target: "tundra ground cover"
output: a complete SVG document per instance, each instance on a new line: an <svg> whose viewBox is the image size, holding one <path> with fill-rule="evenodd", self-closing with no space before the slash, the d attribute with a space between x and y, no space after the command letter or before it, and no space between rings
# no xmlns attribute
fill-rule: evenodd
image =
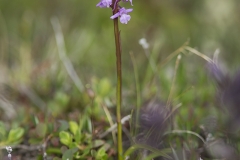
<svg viewBox="0 0 240 160"><path fill-rule="evenodd" d="M115 58L115 50L111 14L111 10L101 10L96 8L97 1L77 1L59 2L20 0L22 1L0 1L0 22L1 94L0 131L1 159L7 159L8 153L4 146L12 146L12 159L70 159L116 159L117 155L116 147L117 143L115 130L108 131L116 122L115 107L116 103L115 88L116 83ZM148 134L161 138L151 140L146 132L152 125L143 120L138 127L128 119L123 126L123 148L127 156L151 158L159 156L167 158L171 155L175 158L184 159L190 152L192 157L198 158L200 152L203 159L213 159L216 154L215 148L222 148L232 154L239 151L239 137L234 135L235 129L231 125L238 126L234 121L236 116L234 107L237 102L231 97L238 96L238 75L236 71L239 61L239 27L237 1L189 1L153 1L133 1L134 11L130 13L131 19L127 25L120 25L121 34L123 78L122 118L130 116L132 109L152 103L154 107L165 104L174 110L174 119L170 119L169 126L156 124L161 130L158 135L155 131ZM213 72L209 71L207 61L200 56L194 56L200 52L214 60L218 48L220 52L217 63L222 67L213 67ZM150 116L149 123L160 115L165 119L169 111L159 110L155 116L151 109L143 109L139 111L146 118ZM216 98L219 93L224 95L225 103ZM138 41L143 38L147 39L145 46ZM197 150L211 149L210 153ZM233 115L229 120L225 113ZM231 106L230 110L226 109L223 105ZM215 76L209 78L209 72ZM217 143L204 144L208 141ZM125 5L132 8L131 3ZM158 145L152 143L159 140ZM159 101L151 102L152 98ZM229 75L225 75L224 66L226 71ZM134 142L143 142L138 145Z"/></svg>

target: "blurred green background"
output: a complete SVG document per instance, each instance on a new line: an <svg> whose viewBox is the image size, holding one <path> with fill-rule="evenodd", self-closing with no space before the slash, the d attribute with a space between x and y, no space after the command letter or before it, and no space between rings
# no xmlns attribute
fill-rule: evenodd
<svg viewBox="0 0 240 160"><path fill-rule="evenodd" d="M22 126L30 132L34 126L32 119L37 119L42 122L55 122L51 117L57 117L61 119L67 118L78 121L79 115L91 111L86 111L89 106L93 107L93 119L102 119L100 126L108 127L105 113L102 108L102 103L108 107L114 121L115 91L116 80L115 51L113 29L113 22L110 18L112 13L110 9L96 8L97 0L0 0L0 112L0 120L13 126ZM133 0L133 7L128 3L122 3L123 7L135 9L130 13L131 19L127 25L120 24L122 49L123 83L123 115L129 114L131 109L139 103L136 99L138 93L142 102L155 97L167 100L171 89L176 57L172 58L166 65L162 66L167 56L183 45L188 40L190 46L212 58L216 49L220 49L219 60L223 67L235 71L239 66L240 54L240 0L180 0L176 1L170 0ZM209 114L215 114L214 94L215 94L214 86L209 80L206 66L207 62L198 56L185 52L180 60L177 72L174 91L171 100L174 105L182 103L177 120L179 128L192 130L201 120ZM59 19L66 46L66 53L83 85L88 90L80 93L68 74L59 56L53 28L51 21L54 17ZM146 56L147 52L139 44L140 38L146 38L149 44L150 61ZM136 91L136 80L134 76L134 66L137 71L140 91ZM136 64L134 65L129 52L133 53ZM152 69L152 64L158 66L156 73ZM98 122L92 124L98 126ZM90 100L95 97L94 102Z"/></svg>
<svg viewBox="0 0 240 160"><path fill-rule="evenodd" d="M27 0L0 0L0 33L1 63L11 67L18 62L19 58L26 48L30 54L34 63L40 63L47 57L56 54L54 35L50 20L53 16L59 18L63 31L69 57L76 66L80 73L84 73L102 76L111 76L114 71L115 65L114 42L112 21L108 18L111 16L111 10L96 8L97 0L87 1L79 0L57 1L37 0L33 1ZM195 47L200 51L211 56L217 48L221 50L221 56L227 64L233 66L238 62L240 49L239 40L240 29L239 10L240 2L237 0L204 0L200 1L196 0L181 0L177 1L169 0L139 0L133 2L134 12L131 13L132 18L128 25L120 25L121 32L123 55L123 66L128 69L131 64L128 52L131 51L135 53L137 58L144 57L143 51L137 41L144 36L150 43L152 48L158 57L164 57L182 45L188 39L190 39L190 46ZM124 7L131 7L127 2ZM125 69L124 71L129 72Z"/></svg>
<svg viewBox="0 0 240 160"><path fill-rule="evenodd" d="M0 0L0 9L0 77L2 94L11 101L21 101L25 105L29 98L25 98L26 94L35 93L38 100L34 105L43 106L54 98L58 92L71 95L68 107L79 105L78 91L59 58L53 27L50 20L55 17L59 19L66 46L66 52L83 84L94 88L91 84L98 83L98 79L108 79L114 96L114 87L116 83L115 62L115 51L113 29L113 23L110 19L111 9L96 8L97 1L70 0L66 1L48 0ZM177 1L169 0L141 0L132 2L134 10L131 14L131 21L126 25L120 24L122 45L123 85L124 107L135 106L136 97L135 82L133 64L129 53L132 52L136 60L136 67L138 71L140 90L143 99L148 99L157 94L165 100L169 96L175 60L171 60L166 67L158 68L160 79L156 79L155 86L149 88L149 74L155 75L152 71L143 49L139 44L139 39L146 38L150 45L149 50L151 54L151 58L155 64L162 64L165 58L188 40L190 46L212 58L216 49L220 50L219 59L225 67L235 70L239 64L240 40L240 28L239 11L240 4L239 0L181 0ZM190 87L199 84L200 89L207 82L206 62L193 54L186 54L182 58L179 68L176 84L179 88L176 95ZM121 3L125 8L133 7L128 3ZM35 99L30 97L31 101L30 107ZM24 91L24 87L29 89Z"/></svg>
<svg viewBox="0 0 240 160"><path fill-rule="evenodd" d="M113 23L110 19L111 13L111 9L104 9L96 8L97 0L88 1L78 0L59 1L37 0L33 1L29 0L0 0L0 41L1 81L9 82L9 80L19 83L34 83L34 78L40 79L47 75L43 72L51 72L54 74L48 74L49 78L56 78L59 72L65 72L59 60L53 29L50 18L57 17L60 21L66 45L67 54L79 76L86 85L93 76L100 77L109 77L115 84L115 51L113 31ZM169 0L139 0L133 2L134 11L130 14L132 18L128 25L120 25L122 45L123 71L124 86L130 89L134 82L132 62L129 54L130 50L135 56L140 75L140 79L143 79L146 73L145 69L147 62L146 57L142 48L138 43L140 38L146 38L150 45L150 50L153 55L156 63L160 63L165 58L189 39L191 41L188 45L211 57L216 49L220 49L220 56L225 65L230 68L237 68L240 58L239 54L240 50L239 40L240 32L239 8L240 4L239 0L190 0L181 0L177 1ZM194 64L196 69L205 64L197 56L183 57L183 63L190 63L185 67L190 67ZM124 7L128 8L132 6L125 2ZM14 77L9 76L10 72Z"/></svg>
<svg viewBox="0 0 240 160"><path fill-rule="evenodd" d="M115 51L113 29L113 23L110 19L111 13L110 9L96 8L97 0L88 1L78 0L59 1L55 0L10 0L0 0L0 58L1 86L7 85L10 88L1 87L2 94L9 95L11 101L28 101L14 92L16 90L20 91L25 90L18 86L26 86L33 90L44 102L51 100L58 91L73 95L77 95L76 89L59 58L54 32L50 20L54 17L59 19L65 42L67 55L72 63L79 77L84 85L92 84L95 78L99 79L107 78L114 87L116 83L115 64ZM177 1L169 0L140 0L132 2L134 10L131 14L131 21L126 25L120 24L122 45L123 71L123 91L124 97L133 103L129 104L124 103L124 107L133 106L136 98L134 72L131 58L129 52L133 53L136 61L141 89L141 94L145 95L146 87L151 93L142 98L147 99L158 92L150 90L145 82L149 80L147 77L150 71L147 58L142 47L138 43L140 38L146 38L150 46L149 50L152 55L153 62L160 65L167 56L178 48L188 40L190 46L207 55L211 58L216 49L220 49L220 60L225 67L235 70L239 64L240 40L240 22L239 18L240 12L239 8L240 4L239 0L181 0ZM183 56L181 61L177 83L180 87L179 92L197 83L206 84L206 69L204 67L207 62L196 56L187 54L187 56ZM161 95L166 99L169 93L174 65L174 59L166 68L159 68L160 81L155 83L161 87ZM129 3L124 3L123 6L127 8L131 7ZM201 81L201 77L205 77L203 81ZM71 101L71 105L77 103Z"/></svg>

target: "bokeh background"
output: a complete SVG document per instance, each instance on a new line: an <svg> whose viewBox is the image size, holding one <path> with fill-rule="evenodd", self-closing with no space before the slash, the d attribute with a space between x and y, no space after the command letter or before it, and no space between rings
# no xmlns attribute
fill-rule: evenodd
<svg viewBox="0 0 240 160"><path fill-rule="evenodd" d="M111 14L110 9L104 9L96 8L97 0L87 1L79 1L75 0L65 1L32 1L28 0L12 1L1 0L1 57L2 61L10 66L14 65L21 55L21 48L28 48L33 61L41 62L47 57L56 54L55 47L54 35L50 20L54 16L59 18L65 38L68 54L74 64L81 65L76 68L82 71L88 71L89 74L99 75L112 74L115 63L114 47L112 22L109 18ZM194 1L182 0L178 1L148 0L150 1L139 0L134 3L131 22L127 25L120 25L121 31L124 65L129 64L129 51L133 51L137 57L144 56L141 48L138 43L139 39L144 37L151 43L151 49L157 53L158 57L169 54L183 44L188 39L190 39L190 46L195 47L200 51L206 54L210 55L217 49L221 49L221 56L228 65L232 66L238 62L239 44L239 3L237 0L221 1L213 0ZM132 7L127 3L122 5L126 7ZM102 56L101 60L95 56Z"/></svg>
<svg viewBox="0 0 240 160"><path fill-rule="evenodd" d="M69 0L65 1L53 0L0 0L0 74L1 96L0 120L10 128L11 124L23 126L28 123L32 116L36 116L43 121L49 116L72 119L77 118L76 112L80 113L91 103L88 97L94 91L95 95L101 97L95 102L98 107L95 112L96 119L105 117L105 114L97 114L101 108L98 102L107 104L114 118L116 73L115 64L115 51L113 29L113 22L110 18L111 14L111 9L103 9L95 7L99 0ZM136 106L136 99L137 93L135 85L134 68L133 61L129 53L133 53L136 62L135 66L138 71L141 102L156 96L167 101L172 84L176 55L163 67L156 68L158 72L151 71L151 66L144 50L139 43L140 38L145 38L149 44L149 51L153 63L161 66L165 58L188 41L190 46L212 58L216 50L220 49L219 61L225 70L233 73L239 68L240 54L240 0L234 0L143 0L133 0L134 7L127 3L121 3L125 8L133 8L130 22L126 25L120 23L122 50L123 82L123 114L129 114L130 110ZM209 80L206 66L207 62L200 57L190 53L183 53L176 76L175 92L172 98L188 107L179 111L183 113L180 119L184 121L180 127L190 129L195 123L200 122L201 118L209 114L209 110L204 110L202 106L214 110L214 86ZM57 18L60 23L66 46L66 53L83 85L92 91L80 93L75 84L69 76L59 56L54 31L51 22L52 18Z"/></svg>
<svg viewBox="0 0 240 160"><path fill-rule="evenodd" d="M67 55L71 61L84 85L90 82L92 77L107 78L115 85L115 51L113 29L113 23L110 19L111 13L111 9L106 9L96 8L97 0L87 1L74 0L64 1L36 1L24 0L12 1L0 0L0 49L1 71L1 82L17 86L21 84L34 86L40 90L46 90L43 95L50 93L48 88L61 84L75 86L71 81L64 83L68 76L58 56L58 52L54 33L51 20L54 17L59 19L65 42ZM139 78L143 80L147 73L145 69L148 61L141 46L138 44L140 38L146 38L150 45L149 50L156 64L161 62L170 54L189 40L189 45L212 58L216 48L220 50L220 59L225 67L231 70L236 70L239 64L240 57L239 55L240 47L239 43L240 31L239 8L240 4L238 0L204 0L200 1L194 0L190 1L186 0L175 1L171 0L166 1L162 0L150 0L148 1L141 0L132 2L134 10L131 14L132 20L126 25L120 24L122 45L123 71L123 85L128 90L134 90L134 80L132 63L129 52L133 52L136 60L139 71ZM196 56L186 56L182 60L186 67L191 69L191 72L184 72L189 76L197 73L206 63ZM127 8L131 7L128 3L124 3L123 6ZM171 72L172 66L165 71ZM191 79L195 79L193 75Z"/></svg>

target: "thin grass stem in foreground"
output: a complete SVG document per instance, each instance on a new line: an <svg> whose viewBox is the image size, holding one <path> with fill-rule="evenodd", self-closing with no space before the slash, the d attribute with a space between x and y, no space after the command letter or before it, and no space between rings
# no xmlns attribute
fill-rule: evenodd
<svg viewBox="0 0 240 160"><path fill-rule="evenodd" d="M130 54L131 60L133 65L134 73L136 88L137 101L136 104L136 116L135 120L136 118L135 124L138 124L139 114L140 107L141 101L140 88L139 81L138 76L139 78L138 74L136 62L134 55L131 51ZM133 135L137 134L135 132L135 130L133 126L131 130L133 130L132 135Z"/></svg>
<svg viewBox="0 0 240 160"><path fill-rule="evenodd" d="M80 93L82 93L84 90L85 89L83 84L79 77L78 76L73 66L73 65L68 57L67 57L65 44L63 35L61 29L60 23L58 19L55 17L54 16L51 20L52 25L54 30L56 42L58 50L60 60L61 60L64 65L64 66L66 69L68 74L73 81Z"/></svg>
<svg viewBox="0 0 240 160"><path fill-rule="evenodd" d="M191 52L206 60L207 62L212 63L213 63L213 60L207 56L193 48L186 46L185 49L186 50Z"/></svg>
<svg viewBox="0 0 240 160"><path fill-rule="evenodd" d="M114 124L110 113L106 105L104 104L102 104L103 109L105 113L111 127L115 125ZM116 133L115 135L116 131L117 130L112 130L112 135L114 144L116 144L117 143L116 138Z"/></svg>

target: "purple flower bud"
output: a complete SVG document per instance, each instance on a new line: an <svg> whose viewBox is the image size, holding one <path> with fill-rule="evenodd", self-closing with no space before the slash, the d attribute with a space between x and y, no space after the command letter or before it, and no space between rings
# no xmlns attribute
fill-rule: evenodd
<svg viewBox="0 0 240 160"><path fill-rule="evenodd" d="M109 8L110 6L111 4L112 6L112 0L102 0L95 6L102 8Z"/></svg>
<svg viewBox="0 0 240 160"><path fill-rule="evenodd" d="M120 9L119 12L118 12L109 18L114 19L116 19L114 18L120 17L120 22L124 24L128 24L127 23L131 18L130 14L129 16L128 13L133 11L133 9L125 9L124 7Z"/></svg>

